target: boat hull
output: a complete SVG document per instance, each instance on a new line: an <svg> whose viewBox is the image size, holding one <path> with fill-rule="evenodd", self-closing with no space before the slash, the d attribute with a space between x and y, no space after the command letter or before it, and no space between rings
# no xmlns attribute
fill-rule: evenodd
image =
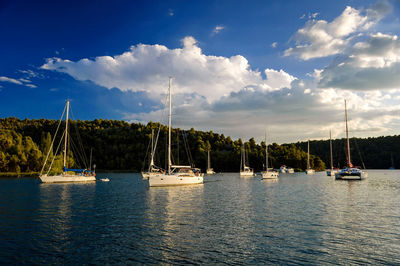
<svg viewBox="0 0 400 266"><path fill-rule="evenodd" d="M349 170L341 170L340 172L336 173L335 174L335 179L340 180L361 180L367 177L368 177L368 173L364 171L351 169Z"/></svg>
<svg viewBox="0 0 400 266"><path fill-rule="evenodd" d="M215 174L214 170L210 169L212 170L208 169L207 169L206 173L207 175L211 175Z"/></svg>
<svg viewBox="0 0 400 266"><path fill-rule="evenodd" d="M262 176L262 179L278 179L279 173L274 171L267 171L269 172L263 171L265 172L261 172Z"/></svg>
<svg viewBox="0 0 400 266"><path fill-rule="evenodd" d="M202 175L197 176L179 175L180 174L173 175L175 174L169 175L160 174L158 175L150 175L149 178L149 186L151 187L172 186L191 185L196 184L201 184L205 181L204 180Z"/></svg>
<svg viewBox="0 0 400 266"><path fill-rule="evenodd" d="M40 179L43 183L59 183L78 182L87 182L96 181L96 178L93 176L87 176L69 175L57 175L53 176L41 176Z"/></svg>
<svg viewBox="0 0 400 266"><path fill-rule="evenodd" d="M313 169L308 169L304 172L308 175L312 175L315 174L315 170Z"/></svg>
<svg viewBox="0 0 400 266"><path fill-rule="evenodd" d="M240 172L240 177L253 177L254 176L254 172Z"/></svg>
<svg viewBox="0 0 400 266"><path fill-rule="evenodd" d="M293 168L288 168L287 171L287 173L292 174L295 172Z"/></svg>

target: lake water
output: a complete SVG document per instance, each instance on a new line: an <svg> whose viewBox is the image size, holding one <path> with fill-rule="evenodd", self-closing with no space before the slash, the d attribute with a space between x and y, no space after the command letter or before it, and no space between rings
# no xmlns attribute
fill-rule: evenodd
<svg viewBox="0 0 400 266"><path fill-rule="evenodd" d="M281 175L279 181L260 181L260 177L244 179L239 177L237 173L206 176L204 185L160 188L149 188L147 182L142 180L139 174L98 174L98 178L108 177L111 182L98 182L82 184L41 184L37 179L23 178L0 179L0 264L133 264L137 263L198 264L261 264L268 263L291 264L400 264L400 171L371 171L368 179L361 181L335 181L323 172L310 176L300 173L289 175Z"/></svg>

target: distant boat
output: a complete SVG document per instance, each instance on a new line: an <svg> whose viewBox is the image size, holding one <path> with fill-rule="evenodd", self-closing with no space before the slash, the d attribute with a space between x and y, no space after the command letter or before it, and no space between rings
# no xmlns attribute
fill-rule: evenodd
<svg viewBox="0 0 400 266"><path fill-rule="evenodd" d="M286 165L282 165L279 169L279 173L288 173L288 169Z"/></svg>
<svg viewBox="0 0 400 266"><path fill-rule="evenodd" d="M254 176L254 170L248 166L246 164L246 154L244 144L244 142L242 146L241 157L240 175L240 177L250 177Z"/></svg>
<svg viewBox="0 0 400 266"><path fill-rule="evenodd" d="M335 179L346 180L359 180L363 179L367 177L368 173L358 168L354 167L352 163L351 164L350 149L350 144L348 134L348 124L347 107L347 103L345 99L345 116L346 136L346 141L347 147L346 151L347 167L341 170L335 174Z"/></svg>
<svg viewBox="0 0 400 266"><path fill-rule="evenodd" d="M88 169L69 169L67 163L67 155L70 141L69 140L69 115L70 103L68 99L64 110L52 142L39 176L40 180L44 183L51 183L74 182L81 182L96 181L95 175L95 171ZM51 152L53 149L53 144L58 132L59 127L64 116L66 110L65 128L64 132L60 140L56 153L57 154L59 148L62 142L64 142L63 153L63 166L62 173L54 175L49 175L53 165L54 160L56 156L56 154L51 161L48 169L46 173L44 173L45 166L46 166Z"/></svg>
<svg viewBox="0 0 400 266"><path fill-rule="evenodd" d="M330 133L330 162L331 168L326 171L328 177L329 176L335 176L335 173L339 172L338 171L338 169L333 167L333 158L332 145L331 130Z"/></svg>
<svg viewBox="0 0 400 266"><path fill-rule="evenodd" d="M267 135L267 130L265 133L265 143L266 147L265 152L266 153L265 156L266 164L265 162L266 168L266 170L261 172L262 176L262 179L278 179L279 173L271 168L271 171L268 167L268 152Z"/></svg>
<svg viewBox="0 0 400 266"><path fill-rule="evenodd" d="M141 172L142 176L143 179L147 179L152 175L156 175L162 173L164 170L154 164L154 159L155 149L156 145L154 145L154 131L152 128L151 141L151 150L150 157L149 166L147 171L143 171ZM159 129L158 134L156 139L156 143L157 143L160 130L161 126L161 123Z"/></svg>
<svg viewBox="0 0 400 266"><path fill-rule="evenodd" d="M148 179L150 187L161 186L173 186L184 185L203 184L203 175L198 168L193 168L192 166L178 165L172 165L171 156L171 127L172 109L171 84L172 78L169 79L168 97L169 101L168 132L168 152L167 156L168 168L167 170L160 173L154 175L150 175Z"/></svg>
<svg viewBox="0 0 400 266"><path fill-rule="evenodd" d="M213 169L214 168L211 168L210 153L210 149L208 149L208 160L207 169L206 171L207 175L211 175L215 174L215 173Z"/></svg>
<svg viewBox="0 0 400 266"><path fill-rule="evenodd" d="M295 172L294 169L289 167L288 169L287 167L287 173L292 174Z"/></svg>
<svg viewBox="0 0 400 266"><path fill-rule="evenodd" d="M308 141L308 145L307 160L307 167L306 171L305 171L307 175L311 175L315 173L315 170L313 169L311 169L310 163L309 148L309 139Z"/></svg>

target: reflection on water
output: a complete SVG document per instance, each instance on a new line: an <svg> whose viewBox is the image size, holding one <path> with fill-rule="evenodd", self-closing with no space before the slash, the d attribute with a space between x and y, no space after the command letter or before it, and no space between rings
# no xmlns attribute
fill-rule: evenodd
<svg viewBox="0 0 400 266"><path fill-rule="evenodd" d="M206 176L204 184L193 186L150 188L139 174L106 174L110 181L85 184L41 184L35 179L0 179L0 261L4 264L137 264L189 264L343 264L400 264L400 171L369 171L369 178L362 181L336 181L322 172L309 177L303 173L280 175L279 180L261 180L260 176L243 180L237 173Z"/></svg>

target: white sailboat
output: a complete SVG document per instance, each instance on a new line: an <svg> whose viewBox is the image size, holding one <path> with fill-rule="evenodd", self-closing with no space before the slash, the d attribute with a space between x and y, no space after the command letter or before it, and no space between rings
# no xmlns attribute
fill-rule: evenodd
<svg viewBox="0 0 400 266"><path fill-rule="evenodd" d="M69 169L67 165L67 153L69 133L68 131L70 102L67 100L66 106L60 120L57 130L48 152L43 166L39 175L40 180L44 183L51 183L74 182L81 182L96 181L95 175L95 171L90 170L86 169ZM63 160L63 173L56 175L49 175L52 168L53 163L56 156L53 157L48 169L46 173L43 173L48 161L51 152L53 148L54 141L55 139L65 111L66 107L66 123L65 130L58 146L59 147L64 139ZM57 149L56 153L57 155L58 149Z"/></svg>
<svg viewBox="0 0 400 266"><path fill-rule="evenodd" d="M152 175L149 176L149 187L162 186L175 186L182 185L203 184L203 174L200 173L200 169L194 168L190 166L186 166L172 165L171 156L171 121L172 113L171 90L171 86L172 78L170 78L169 81L168 97L169 101L168 132L168 158L167 156L168 167L167 171L164 171L158 174Z"/></svg>
<svg viewBox="0 0 400 266"><path fill-rule="evenodd" d="M208 160L207 169L206 171L207 175L211 175L215 174L215 173L213 169L212 167L211 169L210 154L210 147L208 150Z"/></svg>
<svg viewBox="0 0 400 266"><path fill-rule="evenodd" d="M347 103L345 99L345 116L346 136L346 153L347 167L343 169L342 168L339 172L335 173L335 179L344 180L360 180L367 177L368 173L358 168L354 167L352 163L351 164L350 149L350 144L348 134L348 122L347 107Z"/></svg>
<svg viewBox="0 0 400 266"><path fill-rule="evenodd" d="M151 141L151 150L149 166L147 171L143 171L141 172L143 180L144 179L148 179L150 175L156 175L162 173L163 169L162 169L154 164L155 145L154 144L154 131L152 128ZM158 141L158 136L157 139ZM159 129L160 131L160 128Z"/></svg>
<svg viewBox="0 0 400 266"><path fill-rule="evenodd" d="M333 168L333 158L332 145L331 130L330 133L330 162L331 168L327 170L326 169L327 176L335 176L335 172L336 173L339 171L335 168Z"/></svg>
<svg viewBox="0 0 400 266"><path fill-rule="evenodd" d="M265 142L266 148L265 152L266 154L265 158L266 160L265 164L266 166L266 170L261 172L262 176L262 179L278 179L279 174L278 172L268 168L268 152L267 135L267 130L265 133Z"/></svg>
<svg viewBox="0 0 400 266"><path fill-rule="evenodd" d="M315 170L313 169L311 169L310 163L309 144L309 139L308 141L308 145L307 160L307 167L306 171L305 171L307 175L310 175L315 174Z"/></svg>
<svg viewBox="0 0 400 266"><path fill-rule="evenodd" d="M244 142L242 147L241 154L241 160L240 173L240 177L253 177L254 175L254 170L248 166L246 164L246 154L244 144Z"/></svg>

